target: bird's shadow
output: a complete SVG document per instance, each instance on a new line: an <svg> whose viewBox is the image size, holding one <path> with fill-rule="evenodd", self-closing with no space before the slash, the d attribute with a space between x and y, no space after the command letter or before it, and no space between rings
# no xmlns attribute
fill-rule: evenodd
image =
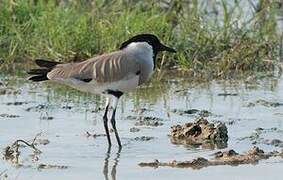
<svg viewBox="0 0 283 180"><path fill-rule="evenodd" d="M111 153L111 146L109 146L107 150L105 160L104 158L103 174L105 178L105 180L109 180L109 161ZM116 169L118 165L120 156L121 154L121 150L123 149L119 148L116 154L115 155L115 156L112 168L111 169L111 180L116 180L116 174L117 170Z"/></svg>

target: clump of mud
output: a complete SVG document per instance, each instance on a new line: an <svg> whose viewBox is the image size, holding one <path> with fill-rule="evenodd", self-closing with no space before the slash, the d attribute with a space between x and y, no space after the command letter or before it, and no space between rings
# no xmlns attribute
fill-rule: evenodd
<svg viewBox="0 0 283 180"><path fill-rule="evenodd" d="M210 123L205 119L202 117L195 119L195 122L191 123L187 123L183 125L176 125L172 127L171 126L171 131L169 135L170 139L173 144L180 144L197 146L201 146L204 148L214 149L215 147L218 148L224 148L227 146L228 136L228 132L227 128L224 123L219 123L215 125L214 123Z"/></svg>
<svg viewBox="0 0 283 180"><path fill-rule="evenodd" d="M157 168L161 166L167 166L177 168L186 168L199 169L210 166L227 165L233 166L237 166L243 164L255 164L259 162L260 160L267 159L271 157L276 157L280 156L283 157L283 152L275 152L277 151L266 153L257 147L253 147L248 151L246 153L240 154L236 152L233 150L224 151L220 151L214 154L214 158L213 158L209 160L205 158L201 157L199 157L190 161L178 161L174 160L170 162L160 162L156 160L152 162L145 162L139 163L139 166L144 167L152 167Z"/></svg>

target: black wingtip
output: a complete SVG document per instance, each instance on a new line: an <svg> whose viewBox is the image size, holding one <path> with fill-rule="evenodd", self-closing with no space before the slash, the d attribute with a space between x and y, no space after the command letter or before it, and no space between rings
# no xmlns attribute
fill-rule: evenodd
<svg viewBox="0 0 283 180"><path fill-rule="evenodd" d="M27 71L27 74L34 75L41 75L46 74L50 71L48 70L50 69L44 68L40 69L29 69L31 70Z"/></svg>
<svg viewBox="0 0 283 180"><path fill-rule="evenodd" d="M40 76L33 76L28 79L29 80L36 82L48 80L47 76L43 75L38 75Z"/></svg>

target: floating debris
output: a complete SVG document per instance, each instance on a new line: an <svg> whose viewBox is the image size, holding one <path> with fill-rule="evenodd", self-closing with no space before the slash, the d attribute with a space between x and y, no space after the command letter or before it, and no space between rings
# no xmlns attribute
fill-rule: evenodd
<svg viewBox="0 0 283 180"><path fill-rule="evenodd" d="M141 130L139 128L133 127L131 129L130 127L130 132L139 132Z"/></svg>
<svg viewBox="0 0 283 180"><path fill-rule="evenodd" d="M47 105L39 104L39 105L27 108L26 111L29 111L27 112L32 111L39 112L43 110L43 109L47 109L49 107Z"/></svg>
<svg viewBox="0 0 283 180"><path fill-rule="evenodd" d="M170 162L160 162L156 160L152 162L145 162L139 163L139 166L144 167L152 167L157 168L161 166L165 166L177 168L186 168L199 169L210 166L227 165L233 166L237 166L243 164L255 164L259 162L260 160L267 159L271 157L282 157L283 151L281 152L274 151L272 152L266 153L262 150L257 147L252 147L248 152L241 154L238 153L233 150L224 151L220 151L214 154L214 158L210 160L207 159L202 157L199 157L190 161L178 161L174 160Z"/></svg>
<svg viewBox="0 0 283 180"><path fill-rule="evenodd" d="M47 116L43 116L39 118L42 120L53 120L54 118L55 117Z"/></svg>
<svg viewBox="0 0 283 180"><path fill-rule="evenodd" d="M218 93L218 96L225 96L223 97L230 96L238 96L238 93Z"/></svg>
<svg viewBox="0 0 283 180"><path fill-rule="evenodd" d="M283 103L279 102L273 102L261 99L259 100L258 100L255 102L250 102L245 106L248 107L253 107L257 105L261 105L267 107L276 107L283 106Z"/></svg>
<svg viewBox="0 0 283 180"><path fill-rule="evenodd" d="M32 144L37 145L46 145L50 143L51 142L47 139L36 139L34 143Z"/></svg>
<svg viewBox="0 0 283 180"><path fill-rule="evenodd" d="M43 169L65 169L69 168L69 166L61 165L56 165L44 164L40 164L36 167L40 170Z"/></svg>
<svg viewBox="0 0 283 180"><path fill-rule="evenodd" d="M173 144L180 144L197 146L201 146L204 148L209 148L214 149L215 147L218 148L223 148L227 146L228 136L228 132L227 128L224 123L219 123L216 125L212 123L210 123L205 119L202 117L195 119L195 122L191 123L187 123L183 125L176 125L171 127L171 131L169 135L170 139Z"/></svg>
<svg viewBox="0 0 283 180"><path fill-rule="evenodd" d="M72 106L66 105L61 107L64 109L68 109L69 110L73 108Z"/></svg>
<svg viewBox="0 0 283 180"><path fill-rule="evenodd" d="M21 153L19 149L21 148L19 147L25 148L23 147L28 147L33 150L33 155L35 156L40 154L42 152L35 146L39 144L39 143L35 141L37 141L37 137L42 133L38 133L32 141L31 143L21 139L16 140L13 144L6 146L3 153L5 161L6 160L12 162L12 163L18 165L22 165L19 162L19 158Z"/></svg>
<svg viewBox="0 0 283 180"><path fill-rule="evenodd" d="M0 114L0 117L5 118L16 118L21 117L19 115L7 114L3 113L5 114Z"/></svg>
<svg viewBox="0 0 283 180"><path fill-rule="evenodd" d="M136 108L138 109L134 109L131 111L137 113L141 114L147 111L152 111L152 110L145 108Z"/></svg>
<svg viewBox="0 0 283 180"><path fill-rule="evenodd" d="M85 135L88 139L89 137L96 138L102 136L106 136L106 134L101 134L91 133L87 131L86 131Z"/></svg>
<svg viewBox="0 0 283 180"><path fill-rule="evenodd" d="M137 141L149 141L153 139L154 139L154 137L146 136L142 136L140 137L135 137L134 140Z"/></svg>

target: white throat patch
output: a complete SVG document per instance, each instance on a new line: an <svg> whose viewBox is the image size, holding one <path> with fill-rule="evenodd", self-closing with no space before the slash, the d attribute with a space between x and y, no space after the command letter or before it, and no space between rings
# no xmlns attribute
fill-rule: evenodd
<svg viewBox="0 0 283 180"><path fill-rule="evenodd" d="M128 53L132 55L136 61L138 61L143 68L145 72L143 73L148 74L148 78L152 73L154 68L154 62L153 58L154 54L153 55L153 50L152 46L145 42L132 42L124 49L126 53Z"/></svg>
<svg viewBox="0 0 283 180"><path fill-rule="evenodd" d="M151 55L149 56L153 57L153 49L151 45L150 45L146 42L134 42L130 43L129 45L126 45L128 46L124 49L129 52L140 53L146 55Z"/></svg>

